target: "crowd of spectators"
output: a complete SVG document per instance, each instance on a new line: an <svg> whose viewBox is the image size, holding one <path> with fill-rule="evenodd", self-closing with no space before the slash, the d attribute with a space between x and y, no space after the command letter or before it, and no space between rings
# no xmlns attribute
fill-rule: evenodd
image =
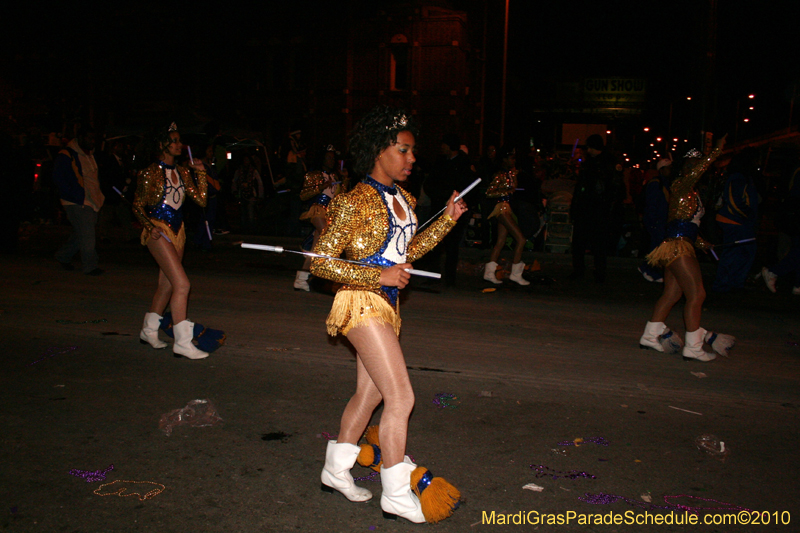
<svg viewBox="0 0 800 533"><path fill-rule="evenodd" d="M570 151L543 152L534 146L515 146L518 192L512 197L514 214L529 250L543 251L548 228L548 203L571 203L573 279L583 278L585 253L593 255L595 282L604 281L606 256L643 257L661 237L671 177L680 171L681 154L644 163L630 162L604 145L603 139L594 135ZM341 139L329 139L325 145L307 147L301 127L295 125L278 146L268 147L250 138L245 142L218 133L185 137L198 157L202 157L212 174L209 206L188 213L191 242L200 250L212 250L213 234L237 233L305 237L313 228L298 219L304 207L299 195L305 173L321 169L327 153L335 146L336 166L351 169ZM754 151L722 158L698 185L706 210L701 231L710 242L728 244L747 239L757 240L720 249L719 277L711 290L724 293L743 289L746 280L766 264L777 264L795 236L786 200L796 164L785 164L783 169L765 176L760 152ZM462 143L456 134L443 134L440 155L428 160L420 154L407 186L419 200L417 210L421 222L443 205L445 190L460 189L478 176L484 181L470 199L471 213L428 261L436 261L445 254L445 280L454 280L459 248L466 246L489 248L497 231L486 219L494 204L482 194L502 165L497 152L506 148L490 143L479 156ZM10 202L0 218L0 251L7 253L16 251L20 224L66 224L70 215L54 179L55 163L73 136L26 139L23 143L6 134L0 136L0 153L3 161L2 182ZM140 149L140 136L104 138L98 135L93 152L103 203L97 207L97 238L133 241L138 233L128 207L136 186L136 173L149 162ZM661 282L661 274L643 263L639 267L645 280ZM757 252L761 234L775 235L787 231L783 240L771 239L764 250ZM780 266L781 275L790 272Z"/></svg>

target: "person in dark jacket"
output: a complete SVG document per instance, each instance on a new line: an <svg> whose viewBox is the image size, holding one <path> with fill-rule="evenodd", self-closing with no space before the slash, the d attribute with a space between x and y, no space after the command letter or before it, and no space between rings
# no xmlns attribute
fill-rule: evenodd
<svg viewBox="0 0 800 533"><path fill-rule="evenodd" d="M649 237L649 245L646 251L645 255L653 251L665 238L669 204L670 190L672 179L672 158L663 158L656 165L658 174L649 180L644 188L644 198L643 225ZM644 261L639 267L639 271L647 281L663 283L663 272Z"/></svg>
<svg viewBox="0 0 800 533"><path fill-rule="evenodd" d="M606 150L601 135L594 134L588 137L586 143L587 158L581 167L571 205L570 216L573 223L573 240L572 244L573 270L570 279L575 280L583 278L585 271L585 253L588 248L594 256L594 276L597 283L605 282L606 274L607 254L611 232L611 220L613 211L624 199L625 192L615 158Z"/></svg>
<svg viewBox="0 0 800 533"><path fill-rule="evenodd" d="M73 230L69 239L54 256L65 270L73 270L72 259L76 253L80 252L83 273L90 275L100 275L104 271L98 267L98 257L96 251L96 239L95 228L97 224L98 214L103 205L105 198L101 191L98 179L98 168L93 155L96 141L95 131L85 127L80 130L77 135L57 157L54 164L54 181L57 187L62 205Z"/></svg>
<svg viewBox="0 0 800 533"><path fill-rule="evenodd" d="M733 244L740 240L755 239L758 225L758 194L753 177L757 170L757 151L745 150L733 157L728 166L725 184L721 200L722 204L717 213L716 220L722 230L724 248L721 253L716 275L712 288L713 292L726 292L742 290L756 256L756 241L739 244Z"/></svg>

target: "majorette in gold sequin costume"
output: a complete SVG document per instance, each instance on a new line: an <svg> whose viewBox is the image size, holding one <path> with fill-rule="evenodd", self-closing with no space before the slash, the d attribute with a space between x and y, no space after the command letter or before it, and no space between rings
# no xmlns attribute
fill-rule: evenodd
<svg viewBox="0 0 800 533"><path fill-rule="evenodd" d="M301 214L300 220L310 220L316 217L327 217L327 208L331 200L338 194L343 191L342 184L334 185L331 191L332 195L327 193L329 181L336 181L337 175L333 173L329 173L322 171L312 171L305 174L303 188L300 193L300 199L304 202L309 200L313 200L311 205L308 210Z"/></svg>
<svg viewBox="0 0 800 533"><path fill-rule="evenodd" d="M659 246L646 256L649 264L663 269L679 257L685 255L695 256L694 247L704 250L708 249L712 246L698 235L700 220L704 214L704 210L698 194L694 189L695 184L721 153L721 148L715 148L709 155L684 169L671 185L666 238Z"/></svg>
<svg viewBox="0 0 800 533"><path fill-rule="evenodd" d="M138 173L137 187L133 205L133 212L144 227L141 237L141 244L145 246L150 238L151 229L154 225L167 236L177 250L182 250L185 243L185 234L182 211L182 206L177 209L172 208L166 201L166 194L174 190L184 189L186 195L201 207L206 207L207 181L207 175L205 171L196 171L196 182L192 177L188 168L176 164L175 169L179 175L181 183L177 186L168 181L166 170L161 163L154 163Z"/></svg>
<svg viewBox="0 0 800 533"><path fill-rule="evenodd" d="M500 171L495 174L491 183L486 193L487 198L497 198L497 203L493 210L487 218L492 218L498 216L503 213L512 213L510 205L510 200L517 186L517 180L518 170L513 169L506 171Z"/></svg>
<svg viewBox="0 0 800 533"><path fill-rule="evenodd" d="M414 262L438 244L456 224L451 217L445 214L416 236L417 223L413 210L417 201L400 186L389 187L369 178L358 184L348 193L337 196L330 204L328 210L328 224L313 252L331 257L338 257L344 252L347 259L369 263L376 266L363 266L330 259L315 258L312 262L311 271L314 275L344 284L337 293L330 313L326 322L329 335L346 334L354 327L371 318L376 318L394 327L395 332L399 335L400 323L397 288L380 286L381 270L401 262ZM402 261L393 261L385 257L387 247L402 229L395 225L385 196L399 193L408 207L408 219L411 239L404 247Z"/></svg>

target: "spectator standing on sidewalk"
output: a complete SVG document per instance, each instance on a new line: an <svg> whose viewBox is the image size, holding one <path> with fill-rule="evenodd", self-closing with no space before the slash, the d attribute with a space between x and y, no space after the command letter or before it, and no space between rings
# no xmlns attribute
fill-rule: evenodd
<svg viewBox="0 0 800 533"><path fill-rule="evenodd" d="M104 203L105 198L101 190L98 178L98 168L93 154L96 142L96 133L91 127L81 127L76 136L58 155L54 164L54 180L58 190L61 203L73 230L68 241L56 252L55 257L65 270L73 270L72 260L75 254L80 252L83 274L99 276L104 271L98 267L98 256L96 250L96 229L98 214Z"/></svg>
<svg viewBox="0 0 800 533"><path fill-rule="evenodd" d="M604 283L606 276L607 255L612 231L612 217L625 196L621 174L616 170L617 164L615 158L606 150L601 135L594 134L588 137L586 143L587 158L581 165L570 210L570 217L573 223L573 240L572 245L573 273L569 276L571 280L583 279L585 271L585 253L588 248L594 256L594 276L597 283Z"/></svg>

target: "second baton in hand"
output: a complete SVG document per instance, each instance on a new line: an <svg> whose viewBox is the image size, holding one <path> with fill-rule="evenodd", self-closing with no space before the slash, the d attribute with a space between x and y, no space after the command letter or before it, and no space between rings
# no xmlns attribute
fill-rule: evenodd
<svg viewBox="0 0 800 533"><path fill-rule="evenodd" d="M378 266L359 261L337 258L311 252L290 250L280 246L262 245L246 243L242 243L241 248L252 249L267 251L278 253L292 253L302 255L309 257L335 260L358 265L373 267ZM408 274L438 279L441 279L441 274L422 270L412 269L405 269Z"/></svg>
<svg viewBox="0 0 800 533"><path fill-rule="evenodd" d="M481 178L478 178L468 186L462 191L459 194L454 200L454 204L459 201L469 192L481 182ZM428 220L417 228L417 231L419 231L435 219L442 213L443 213L448 206L444 206L440 211L435 214Z"/></svg>

